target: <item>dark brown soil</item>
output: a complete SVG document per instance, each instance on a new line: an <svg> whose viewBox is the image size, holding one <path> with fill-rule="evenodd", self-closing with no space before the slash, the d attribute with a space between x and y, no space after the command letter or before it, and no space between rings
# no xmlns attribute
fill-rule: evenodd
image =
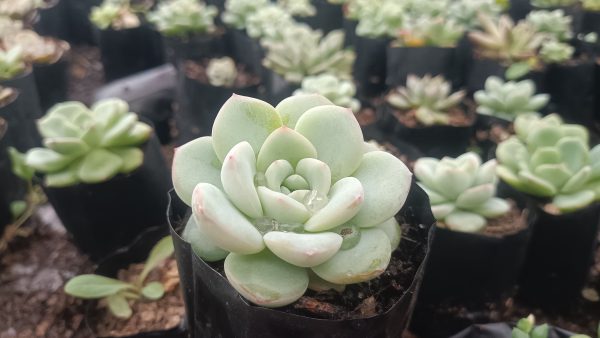
<svg viewBox="0 0 600 338"><path fill-rule="evenodd" d="M453 108L448 113L449 121L448 125L460 127L472 125L475 119L475 115L466 112L461 108ZM416 110L407 110L403 111L399 110L394 110L393 114L400 123L407 127L412 128L420 128L427 127L417 120L416 115Z"/></svg>
<svg viewBox="0 0 600 338"><path fill-rule="evenodd" d="M128 319L119 319L113 316L101 301L92 311L90 315L90 324L98 336L112 336L116 337L132 335L143 332L171 329L178 326L181 322L185 312L183 301L179 286L179 278L175 258L170 258L150 273L146 281L159 281L165 286L165 294L159 301L139 301L129 302L134 314ZM134 282L143 269L144 264L133 264L128 269L120 271L118 278L125 281Z"/></svg>
<svg viewBox="0 0 600 338"><path fill-rule="evenodd" d="M374 109L370 108L366 107L368 108L363 108L358 112L354 115L359 123L359 125L363 127L366 126L370 125L376 122L377 118L377 116Z"/></svg>
<svg viewBox="0 0 600 338"><path fill-rule="evenodd" d="M188 78L193 79L201 83L206 84L210 84L206 72L206 68L210 60L206 59L199 62L189 60L184 62L184 67L185 73ZM246 88L258 84L260 81L260 77L256 75L252 74L245 70L244 65L236 64L237 70L237 76L234 83L232 87L235 88Z"/></svg>

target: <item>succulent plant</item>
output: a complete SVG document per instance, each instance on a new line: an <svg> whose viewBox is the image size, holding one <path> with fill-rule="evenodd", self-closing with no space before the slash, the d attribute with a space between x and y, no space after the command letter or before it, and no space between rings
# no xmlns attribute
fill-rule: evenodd
<svg viewBox="0 0 600 338"><path fill-rule="evenodd" d="M6 17L0 16L0 38L4 38L13 34L15 34L23 30L23 22L19 20L12 19L8 17Z"/></svg>
<svg viewBox="0 0 600 338"><path fill-rule="evenodd" d="M542 8L562 7L566 7L571 6L576 4L579 0L531 0L531 4L535 7Z"/></svg>
<svg viewBox="0 0 600 338"><path fill-rule="evenodd" d="M509 81L505 82L500 78L492 76L486 79L484 90L480 90L474 93L474 98L478 106L476 111L481 114L492 116L509 121L513 121L516 117L523 114L536 113L547 104L550 98L548 94L535 94L536 90L535 85L532 80L525 80L517 82L513 81Z"/></svg>
<svg viewBox="0 0 600 338"><path fill-rule="evenodd" d="M311 4L311 0L278 0L277 2L279 6L280 6L289 13L294 16L303 17L314 16L316 13L316 8Z"/></svg>
<svg viewBox="0 0 600 338"><path fill-rule="evenodd" d="M16 1L14 0L0 0L0 16L13 18L14 19L21 19L33 11L43 3L39 0L20 0Z"/></svg>
<svg viewBox="0 0 600 338"><path fill-rule="evenodd" d="M552 40L547 42L543 44L540 50L540 59L544 62L548 64L555 63L561 63L571 59L575 51L574 47L566 43L561 42Z"/></svg>
<svg viewBox="0 0 600 338"><path fill-rule="evenodd" d="M370 7L377 7L382 5L386 0L345 0L345 9L344 14L347 19L356 21L360 19L362 13Z"/></svg>
<svg viewBox="0 0 600 338"><path fill-rule="evenodd" d="M559 41L567 41L573 37L572 26L572 17L565 14L561 8L553 11L543 10L532 11L527 15L526 20L528 22L539 32L547 34L551 37Z"/></svg>
<svg viewBox="0 0 600 338"><path fill-rule="evenodd" d="M238 74L236 64L232 58L228 57L221 58L211 59L206 69L207 76L210 84L217 87L232 87L234 84Z"/></svg>
<svg viewBox="0 0 600 338"><path fill-rule="evenodd" d="M195 34L206 34L215 31L214 19L218 14L218 9L214 6L208 6L203 2L196 0L173 0L166 2L161 2L155 10L147 14L148 20L156 26L162 35L173 37L183 37Z"/></svg>
<svg viewBox="0 0 600 338"><path fill-rule="evenodd" d="M281 7L276 4L270 4L258 9L258 10L248 16L246 24L246 31L249 36L256 39L280 40L287 29L295 23L291 15Z"/></svg>
<svg viewBox="0 0 600 338"><path fill-rule="evenodd" d="M564 124L558 115L552 114L542 118L536 114L519 115L514 122L516 135L500 143L496 151L496 157L499 163L497 170L499 177L516 189L533 196L545 199L551 199L551 203L547 209L557 213L565 213L574 211L584 207L599 199L600 195L600 145L590 150L588 144L589 138L588 131L583 126L572 124Z"/></svg>
<svg viewBox="0 0 600 338"><path fill-rule="evenodd" d="M582 5L584 10L588 11L592 11L595 12L600 11L600 0L582 0Z"/></svg>
<svg viewBox="0 0 600 338"><path fill-rule="evenodd" d="M356 92L356 87L352 81L342 79L330 74L323 74L319 75L306 77L302 81L301 88L295 91L293 95L310 94L319 94L327 98L335 105L349 108L354 112L358 112L360 108L360 101L355 98Z"/></svg>
<svg viewBox="0 0 600 338"><path fill-rule="evenodd" d="M271 2L268 0L225 0L225 10L221 16L224 23L231 27L238 29L245 29L247 25L248 17L257 11L258 9L264 7Z"/></svg>
<svg viewBox="0 0 600 338"><path fill-rule="evenodd" d="M151 126L139 121L136 113L130 113L127 103L119 99L106 99L98 102L89 109L80 102L65 102L54 106L38 123L38 128L43 140L44 148L33 148L26 153L26 164L36 170L45 174L45 185L51 187L61 187L84 183L92 184L106 181L118 174L132 172L143 163L144 155L139 146L148 140L152 131Z"/></svg>
<svg viewBox="0 0 600 338"><path fill-rule="evenodd" d="M433 158L425 157L417 160L414 167L414 175L418 180L421 187L429 196L432 211L437 220L443 223L439 225L452 230L466 232L480 232L487 226L487 219L498 217L507 213L510 209L510 205L505 200L495 197L496 192L497 178L495 171L497 163L494 159L483 164L479 155L469 152L455 158L445 157L440 160Z"/></svg>
<svg viewBox="0 0 600 338"><path fill-rule="evenodd" d="M398 31L401 27L405 16L404 13L404 6L401 2L387 0L378 5L372 4L370 3L360 6L360 10L358 13L358 24L356 28L356 34L360 36L372 38L387 37L392 37L397 35Z"/></svg>
<svg viewBox="0 0 600 338"><path fill-rule="evenodd" d="M122 29L134 28L140 26L140 20L129 5L129 1L125 0L104 0L100 6L93 7L90 14L90 21L96 25L99 28L104 30L110 28L117 30Z"/></svg>
<svg viewBox="0 0 600 338"><path fill-rule="evenodd" d="M14 47L6 51L0 50L0 80L6 80L11 79L19 75L25 71L26 65L23 58L22 50L18 47Z"/></svg>
<svg viewBox="0 0 600 338"><path fill-rule="evenodd" d="M495 18L499 16L503 9L500 5L500 1L492 0L458 0L456 1L451 1L448 6L447 11L447 17L454 20L469 30L473 29L479 25L478 17L477 16L479 12L490 17Z"/></svg>
<svg viewBox="0 0 600 338"><path fill-rule="evenodd" d="M70 47L68 43L64 41L46 37L42 37L32 30L23 30L4 37L3 36L2 41L5 47L12 48L19 47L22 52L23 59L27 62L42 64L49 64L54 62L61 58L64 53L70 49Z"/></svg>
<svg viewBox="0 0 600 338"><path fill-rule="evenodd" d="M410 74L407 78L406 87L401 87L392 91L387 97L387 102L393 107L400 110L414 110L416 119L424 125L428 126L436 124L449 124L448 112L453 108L458 106L461 102L465 95L465 91L459 91L451 94L451 85L440 75L434 77L427 75L421 78Z"/></svg>
<svg viewBox="0 0 600 338"><path fill-rule="evenodd" d="M344 33L340 30L333 30L325 36L320 31L316 31L305 25L295 24L282 31L283 39L279 41L264 41L263 44L267 51L263 62L265 66L283 77L288 81L294 83L299 83L307 76L329 73L343 79L350 79L352 67L355 57L354 51L344 49Z"/></svg>
<svg viewBox="0 0 600 338"><path fill-rule="evenodd" d="M401 46L416 47L427 46L450 47L455 47L464 34L465 28L454 20L441 17L434 17L422 16L415 19L407 20L403 28L399 31L398 38L394 43Z"/></svg>
<svg viewBox="0 0 600 338"><path fill-rule="evenodd" d="M349 109L334 105L324 97L314 94L293 96L284 100L275 107L256 99L234 95L221 108L213 125L212 136L199 138L178 148L175 153L172 172L175 191L184 202L191 206L194 220L189 223L204 242L194 244L203 259L217 259L226 255L224 263L225 274L231 285L250 302L267 307L279 307L292 303L302 296L310 285L319 282L328 284L332 287L371 280L384 272L389 262L391 253L399 243L400 230L394 216L401 208L407 197L411 182L411 173L401 161L389 153L378 151L366 152L360 126Z"/></svg>

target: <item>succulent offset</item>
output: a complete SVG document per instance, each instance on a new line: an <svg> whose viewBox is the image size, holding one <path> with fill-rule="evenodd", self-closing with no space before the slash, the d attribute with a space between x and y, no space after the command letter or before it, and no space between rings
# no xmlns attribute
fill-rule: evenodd
<svg viewBox="0 0 600 338"><path fill-rule="evenodd" d="M157 8L152 12L147 15L148 20L155 25L160 32L165 36L184 37L196 34L207 34L215 31L214 19L218 14L218 9L214 6L208 6L203 2L196 0L173 0L166 2L167 1L160 2Z"/></svg>
<svg viewBox="0 0 600 338"><path fill-rule="evenodd" d="M266 307L279 307L292 303L302 296L308 288L338 288L342 285L362 282L375 278L384 272L400 239L400 229L394 217L406 200L411 184L411 174L403 163L391 154L380 151L367 151L359 124L349 109L336 106L318 94L291 96L274 107L257 99L234 95L223 106L215 119L211 137L201 137L176 149L173 165L173 183L178 196L192 208L193 216L183 234L200 257L209 261L225 258L224 269L230 284L245 298L251 302Z"/></svg>
<svg viewBox="0 0 600 338"><path fill-rule="evenodd" d="M267 5L271 1L267 0L225 0L225 10L221 15L223 22L232 27L238 29L245 29L248 21L248 17L254 13L259 9Z"/></svg>
<svg viewBox="0 0 600 338"><path fill-rule="evenodd" d="M437 220L442 222L441 226L457 231L470 232L478 232L484 229L487 224L487 219L496 217L506 214L510 209L510 205L505 200L495 197L497 181L495 159L482 164L480 156L474 153L466 153L454 159L447 157L439 159L425 157L417 160L414 167L415 177L419 180L419 184L429 196L432 211Z"/></svg>
<svg viewBox="0 0 600 338"><path fill-rule="evenodd" d="M19 75L25 71L26 67L23 57L22 53L22 49L18 47L15 47L5 51L0 50L0 80L8 80L13 78Z"/></svg>
<svg viewBox="0 0 600 338"><path fill-rule="evenodd" d="M108 99L97 102L89 109L80 102L65 102L54 106L38 123L38 128L43 140L44 148L33 148L27 152L25 160L26 164L45 175L45 185L51 187L63 187L83 183L93 184L106 181L118 174L132 172L143 163L144 155L139 146L146 142L152 133L152 128L143 122L139 122L136 114L130 112L127 103L119 99Z"/></svg>
<svg viewBox="0 0 600 338"><path fill-rule="evenodd" d="M552 114L542 118L536 114L528 114L517 117L514 123L516 135L500 143L496 151L496 157L499 164L497 170L498 176L515 189L550 202L550 211L567 213L583 208L600 198L600 146L596 146L590 150L588 145L589 139L588 131L583 126L572 124L564 124L558 115Z"/></svg>
<svg viewBox="0 0 600 338"><path fill-rule="evenodd" d="M477 104L477 113L492 116L509 121L513 121L518 116L522 114L535 113L539 112L548 102L550 98L548 94L535 94L536 90L535 85L532 80L525 80L517 82L513 81L509 81L505 82L497 77L493 76L486 79L484 90L475 91L474 98Z"/></svg>
<svg viewBox="0 0 600 338"><path fill-rule="evenodd" d="M320 75L307 77L302 81L301 88L295 91L293 95L306 94L319 94L330 100L333 104L349 108L354 112L358 112L360 108L360 101L355 98L356 92L356 87L352 81L340 79L334 75L328 74L324 74Z"/></svg>
<svg viewBox="0 0 600 338"><path fill-rule="evenodd" d="M401 87L392 91L387 97L387 102L393 107L400 110L414 110L416 119L421 123L426 126L438 124L449 124L449 119L448 112L460 104L465 95L465 91L458 91L451 94L451 85L440 75L434 77L427 75L421 78L410 74L407 78L406 87Z"/></svg>
<svg viewBox="0 0 600 338"><path fill-rule="evenodd" d="M228 57L221 58L211 59L206 69L206 73L210 84L217 87L232 87L234 84L238 74L236 64L232 58Z"/></svg>
<svg viewBox="0 0 600 338"><path fill-rule="evenodd" d="M566 13L561 9L551 11L545 10L532 11L527 15L526 20L539 32L547 34L553 39L560 41L566 41L572 38L573 34L571 26L572 24L572 17L564 14Z"/></svg>

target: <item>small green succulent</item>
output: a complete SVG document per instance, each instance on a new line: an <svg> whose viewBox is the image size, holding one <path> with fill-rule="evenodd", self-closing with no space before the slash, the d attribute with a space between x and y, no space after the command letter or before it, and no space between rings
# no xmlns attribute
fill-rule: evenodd
<svg viewBox="0 0 600 338"><path fill-rule="evenodd" d="M535 84L530 80L525 80L517 82L513 81L509 81L505 82L500 78L492 76L486 80L484 90L480 90L474 93L474 98L478 106L476 111L481 114L492 116L509 121L513 121L516 117L522 114L536 113L547 104L550 98L548 94L535 94Z"/></svg>
<svg viewBox="0 0 600 338"><path fill-rule="evenodd" d="M385 0L378 5L369 3L361 6L357 14L358 16L358 24L356 30L356 34L363 37L375 38L386 37L393 37L397 35L403 23L405 15L404 10L404 6L401 2Z"/></svg>
<svg viewBox="0 0 600 338"><path fill-rule="evenodd" d="M211 59L206 69L206 73L210 84L217 87L232 87L234 84L238 74L236 64L232 58L228 57L221 58Z"/></svg>
<svg viewBox="0 0 600 338"><path fill-rule="evenodd" d="M575 51L574 47L566 43L556 41L552 40L544 43L540 51L540 56L541 60L548 64L557 63L561 63L571 59Z"/></svg>
<svg viewBox="0 0 600 338"><path fill-rule="evenodd" d="M338 290L343 285L368 281L382 274L388 266L392 252L398 245L401 233L394 216L401 208L407 197L411 183L411 173L399 159L383 151L366 151L361 129L353 114L346 108L336 106L318 94L291 96L274 107L260 100L234 95L220 109L213 126L211 137L202 137L186 144L176 150L173 165L173 183L178 196L192 208L193 217L184 233L200 257L206 260L224 259L224 272L231 285L245 298L255 304L267 307L285 306L299 299L309 287L314 289L318 283Z"/></svg>
<svg viewBox="0 0 600 338"><path fill-rule="evenodd" d="M513 328L511 336L513 338L550 338L550 328L548 324L536 325L534 316L531 314L527 317L523 318L519 320L514 328ZM582 334L576 334L569 337L570 338L591 338L590 336Z"/></svg>
<svg viewBox="0 0 600 338"><path fill-rule="evenodd" d="M395 43L401 46L416 47L426 46L449 47L455 47L464 34L465 27L453 20L442 17L433 17L422 16L414 19L406 20L404 27L399 33L399 36Z"/></svg>
<svg viewBox="0 0 600 338"><path fill-rule="evenodd" d="M304 78L301 85L301 88L295 91L293 95L310 94L319 94L330 100L333 104L349 108L354 112L358 112L360 108L360 101L355 98L356 92L356 87L352 81L342 79L330 74L320 74L322 75L311 76Z"/></svg>
<svg viewBox="0 0 600 338"><path fill-rule="evenodd" d="M582 0L583 9L587 11L592 11L596 12L600 11L600 0Z"/></svg>
<svg viewBox="0 0 600 338"><path fill-rule="evenodd" d="M25 161L27 165L40 172L45 174L45 185L51 187L63 187L83 183L93 184L106 181L118 174L132 172L143 163L144 155L139 146L148 140L152 132L152 128L143 122L139 122L136 113L130 113L126 102L119 99L107 99L97 102L90 110L80 102L65 102L54 106L38 123L38 128L43 140L44 148L33 148L26 153Z"/></svg>
<svg viewBox="0 0 600 338"><path fill-rule="evenodd" d="M516 135L500 143L496 151L496 157L499 163L497 170L499 177L516 189L533 196L551 200L550 210L557 212L568 213L582 208L600 199L600 146L596 146L590 150L588 145L589 137L587 129L582 126L573 124L564 124L558 115L552 114L542 118L536 114L527 114L516 117L514 124Z"/></svg>
<svg viewBox="0 0 600 338"><path fill-rule="evenodd" d="M535 7L542 8L562 7L566 7L571 6L576 4L579 0L531 0L531 4Z"/></svg>
<svg viewBox="0 0 600 338"><path fill-rule="evenodd" d="M392 91L387 97L387 102L393 107L400 110L415 110L415 116L418 121L424 125L428 126L438 124L449 124L448 112L453 108L458 106L461 102L465 95L465 91L459 91L451 94L451 85L440 75L433 77L426 75L421 78L410 74L407 78L406 87L401 87Z"/></svg>
<svg viewBox="0 0 600 338"><path fill-rule="evenodd" d="M148 13L147 17L150 22L154 24L163 35L173 37L183 37L195 34L205 34L212 33L215 29L214 19L218 14L218 9L214 6L208 6L202 2L197 0L173 0L166 2L161 2L153 12Z"/></svg>
<svg viewBox="0 0 600 338"><path fill-rule="evenodd" d="M421 158L416 161L414 168L414 173L421 187L429 196L432 211L437 220L443 222L443 226L455 231L470 232L480 232L487 226L487 219L499 217L507 213L510 209L510 205L505 200L495 197L497 181L495 160L490 160L482 165L481 158L477 154L470 152L455 158L445 157L441 160L427 157Z"/></svg>
<svg viewBox="0 0 600 338"><path fill-rule="evenodd" d="M344 48L344 33L340 30L334 30L323 36L321 31L313 30L304 24L295 24L282 31L283 39L279 41L263 41L266 51L266 55L263 62L265 66L292 83L301 83L304 78L308 76L329 73L343 79L351 79L352 66L355 58L354 52Z"/></svg>
<svg viewBox="0 0 600 338"><path fill-rule="evenodd" d="M305 17L314 16L316 13L316 8L311 4L311 0L278 0L277 2L279 6L280 6L289 13L294 16L301 17Z"/></svg>
<svg viewBox="0 0 600 338"><path fill-rule="evenodd" d="M558 41L567 41L573 37L572 26L572 17L564 14L566 13L561 9L551 11L545 10L532 11L527 15L526 20L528 22L539 32L547 34L552 38Z"/></svg>
<svg viewBox="0 0 600 338"><path fill-rule="evenodd" d="M268 0L225 0L225 10L222 14L222 19L224 23L231 27L238 29L246 29L248 17L255 13L258 9L262 8L268 5L271 2Z"/></svg>
<svg viewBox="0 0 600 338"><path fill-rule="evenodd" d="M295 24L291 14L286 11L281 7L276 4L271 4L260 8L248 16L246 24L246 31L249 36L256 39L264 40L280 40L285 35L285 31L289 29L289 27Z"/></svg>
<svg viewBox="0 0 600 338"><path fill-rule="evenodd" d="M140 19L135 13L128 0L104 0L100 6L93 7L90 14L90 21L99 28L104 30L110 28L118 30L119 29L125 29L138 27L140 24Z"/></svg>
<svg viewBox="0 0 600 338"><path fill-rule="evenodd" d="M0 50L0 80L8 80L13 78L19 75L25 71L26 65L23 56L21 47L14 47L6 51Z"/></svg>

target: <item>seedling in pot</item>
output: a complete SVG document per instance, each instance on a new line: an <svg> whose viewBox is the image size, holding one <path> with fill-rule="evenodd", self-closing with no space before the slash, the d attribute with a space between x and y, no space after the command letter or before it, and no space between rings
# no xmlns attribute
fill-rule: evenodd
<svg viewBox="0 0 600 338"><path fill-rule="evenodd" d="M238 74L236 64L234 60L228 57L222 57L224 58L211 59L206 67L206 71L209 83L214 86L219 87L231 87L233 86Z"/></svg>
<svg viewBox="0 0 600 338"><path fill-rule="evenodd" d="M509 121L513 121L518 116L522 114L537 113L547 104L550 98L548 94L535 94L535 84L530 80L525 80L517 82L513 81L509 81L505 82L500 78L492 76L487 79L485 83L485 89L478 91L474 94L474 98L477 104L477 111L479 114L492 116Z"/></svg>
<svg viewBox="0 0 600 338"><path fill-rule="evenodd" d="M99 28L103 30L111 28L117 30L135 28L141 25L140 19L130 5L129 0L104 0L100 6L93 7L90 16L90 21Z"/></svg>
<svg viewBox="0 0 600 338"><path fill-rule="evenodd" d="M218 9L214 6L208 6L202 2L197 0L175 0L160 2L155 10L147 14L148 21L155 25L159 32L163 35L169 37L184 37L192 35L196 35L209 34L215 31L214 19L218 14Z"/></svg>
<svg viewBox="0 0 600 338"><path fill-rule="evenodd" d="M546 211L555 214L573 212L583 208L600 199L600 146L596 146L590 150L588 144L589 138L588 131L580 125L564 124L558 115L554 114L542 118L536 114L519 115L514 122L516 135L499 144L496 152L496 156L499 163L497 170L499 177L516 189L535 197L550 200L550 204L545 207Z"/></svg>
<svg viewBox="0 0 600 338"><path fill-rule="evenodd" d="M435 124L447 125L450 121L448 114L450 110L457 107L461 102L465 95L465 91L460 91L451 93L451 85L441 76L432 77L429 75L419 78L413 75L408 75L406 87L401 87L391 92L387 97L387 102L394 108L405 111L412 110L415 112L415 118L422 124L426 126L437 125Z"/></svg>
<svg viewBox="0 0 600 338"><path fill-rule="evenodd" d="M512 331L512 338L548 338L549 336L550 328L548 324L536 325L534 316L535 315L531 314L527 317L523 318L519 320L515 326ZM591 338L590 336L581 334L570 335L570 338Z"/></svg>
<svg viewBox="0 0 600 338"><path fill-rule="evenodd" d="M319 94L330 100L333 104L349 108L355 113L359 111L360 107L360 102L354 97L356 94L356 87L352 81L342 79L330 74L319 75L306 77L302 82L301 88L295 91L293 95L310 94Z"/></svg>
<svg viewBox="0 0 600 338"><path fill-rule="evenodd" d="M254 13L260 8L265 6L270 2L267 0L225 0L225 10L221 16L224 23L231 27L238 29L245 29L248 21L248 17Z"/></svg>
<svg viewBox="0 0 600 338"><path fill-rule="evenodd" d="M63 187L83 183L93 184L106 181L118 174L126 174L132 172L144 162L144 156L140 146L149 139L153 128L139 120L136 114L130 112L127 103L119 99L108 99L97 102L90 110L80 102L67 102L55 105L38 123L38 128L43 138L44 148L35 148L28 151L24 163L45 175L45 185L49 187Z"/></svg>
<svg viewBox="0 0 600 338"><path fill-rule="evenodd" d="M550 35L550 38L560 41L567 41L573 37L572 27L571 29L572 21L572 17L564 14L566 13L561 9L551 11L545 10L540 10L529 13L526 19L538 32L544 33Z"/></svg>
<svg viewBox="0 0 600 338"><path fill-rule="evenodd" d="M15 47L5 51L0 50L0 80L8 80L16 77L21 74L25 71L26 67L21 48Z"/></svg>
<svg viewBox="0 0 600 338"><path fill-rule="evenodd" d="M69 280L66 284L64 288L65 293L78 298L87 299L101 299L105 301L110 312L116 317L125 319L131 317L132 311L130 305L130 301L136 301L141 299L150 300L157 300L163 297L164 293L164 287L160 282L156 281L146 283L146 280L151 271L158 267L162 262L173 254L174 250L172 238L169 236L160 240L152 249L144 265L142 272L137 277L135 281L122 281L118 279L92 274L86 274L77 276Z"/></svg>
<svg viewBox="0 0 600 338"><path fill-rule="evenodd" d="M495 160L490 160L482 165L481 159L477 154L470 152L455 158L446 157L440 160L433 158L421 158L416 161L414 169L415 177L419 180L419 184L428 194L432 207L432 211L437 220L441 222L440 225L456 231L471 232L481 232L487 224L487 219L495 218L506 214L510 209L509 203L502 199L495 197L497 181Z"/></svg>
<svg viewBox="0 0 600 338"><path fill-rule="evenodd" d="M224 104L215 120L211 136L194 140L176 150L173 165L173 183L178 196L191 207L193 215L183 233L200 257L209 261L225 258L224 269L231 286L250 302L267 307L281 307L295 302L310 288L319 290L338 289L344 285L364 282L377 277L385 271L400 239L400 229L394 217L406 200L411 183L411 173L401 161L389 153L378 151L366 152L360 126L349 109L334 105L324 97L314 94L292 96L274 107L260 100L234 95Z"/></svg>

